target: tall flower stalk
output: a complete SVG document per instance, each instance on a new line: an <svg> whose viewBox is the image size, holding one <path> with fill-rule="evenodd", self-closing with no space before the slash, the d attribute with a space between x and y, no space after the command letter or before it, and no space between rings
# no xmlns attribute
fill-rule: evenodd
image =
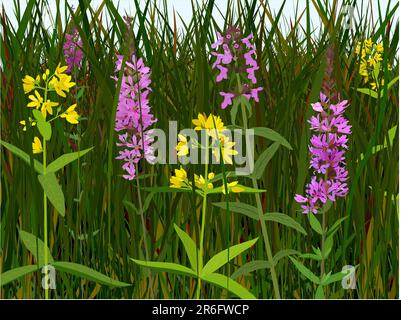
<svg viewBox="0 0 401 320"><path fill-rule="evenodd" d="M141 159L145 159L151 163L155 158L151 145L153 138L151 134L150 126L157 121L151 112L148 97L151 91L150 68L145 66L142 58L137 59L134 53L129 61L125 62L125 67L122 66L123 60L123 56L117 55L116 72L119 72L124 67L124 72L121 84L117 108L115 128L116 132L121 132L117 146L122 147L117 158L124 161L122 168L125 172L123 178L127 180L133 180L136 176L137 192L138 200L143 232L143 236L146 259L150 260L150 254L147 242L146 222L145 221L142 203L142 198L140 190L138 173L138 165ZM151 276L149 284L152 293L152 280ZM116 81L119 79L113 77Z"/></svg>
<svg viewBox="0 0 401 320"><path fill-rule="evenodd" d="M320 93L320 101L312 104L312 109L317 113L309 119L310 128L314 133L310 139L309 151L311 159L310 166L313 170L313 174L310 182L306 187L305 195L295 194L295 200L300 203L304 213L309 215L311 225L313 229L321 235L321 248L315 251L314 255L307 254L303 257L311 258L320 261L320 279L317 284L319 285L316 296L320 298L325 297L323 286L328 284L325 262L331 250L333 243L333 237L335 230L327 230L327 212L331 203L346 196L348 192L347 179L348 181L348 172L346 169L345 154L347 149L348 135L351 134L351 126L343 114L349 105L347 100L341 100L335 89L335 81L333 75L333 68L334 52L330 47L327 52L327 66L323 86L323 92ZM317 212L322 214L321 224L314 216ZM337 103L333 104L333 100L337 100Z"/></svg>
<svg viewBox="0 0 401 320"><path fill-rule="evenodd" d="M250 41L254 38L252 33L242 39L241 30L231 25L223 36L217 31L217 41L212 45L212 49L217 50L211 53L216 59L211 68L216 68L220 71L216 78L216 82L227 81L231 84L233 80L236 85L232 86L232 90L228 92L220 92L220 95L224 98L221 104L222 109L234 104L234 100L238 99L241 108L243 127L246 131L248 128L248 119L246 111L246 106L250 107L249 101L253 100L259 103L259 92L264 90L262 87L256 87L257 81L255 73L259 68L257 61L254 58L256 54L256 46ZM264 213L259 193L255 193L255 197L258 215L262 230L266 253L270 267L275 298L280 299L280 290L273 260L273 256L265 221L263 219ZM248 158L252 151L247 135L246 136L246 153ZM252 176L252 182L253 188L258 189L257 179ZM222 52L216 51L222 47Z"/></svg>

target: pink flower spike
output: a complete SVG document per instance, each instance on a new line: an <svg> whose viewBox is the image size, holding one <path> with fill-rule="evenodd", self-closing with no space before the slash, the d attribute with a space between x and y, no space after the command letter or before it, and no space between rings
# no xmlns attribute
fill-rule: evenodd
<svg viewBox="0 0 401 320"><path fill-rule="evenodd" d="M318 112L323 112L323 110L322 106L320 102L319 102L312 104L313 111L314 110Z"/></svg>
<svg viewBox="0 0 401 320"><path fill-rule="evenodd" d="M219 82L220 82L224 79L228 79L228 68L226 68L220 65L217 65L217 67L220 71L219 75L216 77L216 81Z"/></svg>

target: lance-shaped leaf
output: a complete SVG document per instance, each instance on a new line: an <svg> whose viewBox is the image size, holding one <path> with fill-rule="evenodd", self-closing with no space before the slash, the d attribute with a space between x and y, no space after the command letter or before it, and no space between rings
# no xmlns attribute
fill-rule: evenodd
<svg viewBox="0 0 401 320"><path fill-rule="evenodd" d="M41 268L44 264L44 259L45 251L46 250L47 251L48 263L51 264L55 261L54 260L48 247L45 250L43 240L42 242L39 238L32 234L22 230L19 230L19 235L21 240L27 249L35 258L37 263Z"/></svg>
<svg viewBox="0 0 401 320"><path fill-rule="evenodd" d="M0 144L10 151L18 157L29 165L30 165L30 156L26 153L17 147L4 141L0 140ZM34 159L33 160L34 168L37 173L42 174L43 172L43 168L42 164L38 161Z"/></svg>
<svg viewBox="0 0 401 320"><path fill-rule="evenodd" d="M124 287L131 286L131 284L126 283L115 280L97 271L83 265L78 264L70 262L59 261L52 264L58 271L64 272L90 280L103 285L114 287Z"/></svg>
<svg viewBox="0 0 401 320"><path fill-rule="evenodd" d="M255 238L255 239L247 241L243 243L235 245L224 250L220 252L211 258L202 269L201 274L204 275L210 274L217 270L221 267L240 254L244 251L248 249L255 244L258 239L259 238Z"/></svg>
<svg viewBox="0 0 401 320"><path fill-rule="evenodd" d="M196 277L198 276L196 272L187 267L178 264L166 262L161 262L145 261L133 259L132 258L130 259L139 265L150 268L153 270L160 272L168 272L172 273L185 275L187 276Z"/></svg>
<svg viewBox="0 0 401 320"><path fill-rule="evenodd" d="M270 265L268 261L264 260L255 260L247 263L243 265L232 274L230 278L235 279L247 273L250 273L257 270L270 268Z"/></svg>
<svg viewBox="0 0 401 320"><path fill-rule="evenodd" d="M48 141L51 139L52 131L50 123L43 120L44 121L37 121L37 127L40 133L45 140Z"/></svg>
<svg viewBox="0 0 401 320"><path fill-rule="evenodd" d="M52 162L47 166L46 171L48 173L52 172L56 172L68 164L76 160L80 157L84 156L87 153L93 149L93 147L77 152L75 152L64 154Z"/></svg>
<svg viewBox="0 0 401 320"><path fill-rule="evenodd" d="M215 273L210 273L212 274L203 275L202 274L201 279L207 282L211 283L227 290L242 299L256 299L256 297L250 292L245 288L232 279L230 277Z"/></svg>
<svg viewBox="0 0 401 320"><path fill-rule="evenodd" d="M174 227L178 235L184 246L186 252L188 256L192 269L197 273L199 263L197 258L199 257L200 259L200 253L198 252L197 251L195 242L193 241L189 235L182 230L175 224L174 223Z"/></svg>
<svg viewBox="0 0 401 320"><path fill-rule="evenodd" d="M44 175L38 175L38 179L45 193L49 200L59 213L60 215L65 216L65 204L64 195L62 190L60 186L54 173L51 172Z"/></svg>
<svg viewBox="0 0 401 320"><path fill-rule="evenodd" d="M257 212L257 208L253 206L244 203L238 202L228 202L228 209L233 212L242 214L251 218L255 220L259 220L259 218ZM214 202L213 205L223 209L227 209L227 203L225 202Z"/></svg>
<svg viewBox="0 0 401 320"><path fill-rule="evenodd" d="M312 212L308 214L309 221L311 226L314 231L321 235L323 234L323 230L321 225L319 221Z"/></svg>
<svg viewBox="0 0 401 320"><path fill-rule="evenodd" d="M263 220L266 221L273 221L284 225L288 227L292 228L305 235L307 234L305 230L299 223L289 216L285 214L281 213L272 212L268 212L263 215Z"/></svg>
<svg viewBox="0 0 401 320"><path fill-rule="evenodd" d="M285 138L275 131L269 128L261 127L255 127L257 128L253 128L254 132L254 135L260 136L275 142L279 143L290 150L292 150L293 149L289 143Z"/></svg>
<svg viewBox="0 0 401 320"><path fill-rule="evenodd" d="M279 143L275 142L265 150L262 153L258 158L255 164L255 168L253 174L252 172L252 177L256 179L260 179L262 176L264 172L267 165L274 155L278 149L279 147Z"/></svg>
<svg viewBox="0 0 401 320"><path fill-rule="evenodd" d="M297 269L308 279L313 282L317 284L320 284L320 279L310 270L301 263L295 259L291 257L289 257Z"/></svg>
<svg viewBox="0 0 401 320"><path fill-rule="evenodd" d="M11 282L28 274L38 270L39 269L37 265L28 265L26 266L18 267L0 274L0 287L1 287Z"/></svg>

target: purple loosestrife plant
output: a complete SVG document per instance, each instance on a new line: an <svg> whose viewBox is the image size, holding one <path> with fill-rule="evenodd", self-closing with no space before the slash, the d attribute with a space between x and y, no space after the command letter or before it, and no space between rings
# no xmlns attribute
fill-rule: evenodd
<svg viewBox="0 0 401 320"><path fill-rule="evenodd" d="M119 153L118 159L125 161L122 167L126 173L123 177L128 180L132 180L135 178L137 165L141 158L145 158L147 161L151 162L155 159L151 145L153 140L149 127L157 121L151 113L148 96L151 91L150 68L145 66L142 58L137 59L136 55L132 55L132 60L126 62L118 101L116 117L115 130L120 133L117 146L124 148ZM117 55L116 72L120 71L122 66L123 56ZM114 80L118 80L115 76Z"/></svg>
<svg viewBox="0 0 401 320"><path fill-rule="evenodd" d="M312 213L316 214L321 207L326 203L328 199L334 202L338 198L345 197L348 191L347 183L348 175L345 163L345 153L347 149L348 135L352 132L348 120L342 115L349 104L347 100L340 101L336 104L331 104L329 100L324 93L320 93L320 101L312 105L313 110L318 113L309 120L310 128L316 133L311 137L309 149L311 157L310 166L314 171L311 181L306 187L306 196L296 194L295 199L302 207L304 213Z"/></svg>
<svg viewBox="0 0 401 320"><path fill-rule="evenodd" d="M82 41L80 37L77 29L75 28L70 34L66 34L66 40L63 47L65 59L68 66L67 72L72 72L75 68L80 69L82 65L83 53L81 49L83 45Z"/></svg>
<svg viewBox="0 0 401 320"><path fill-rule="evenodd" d="M299 261L292 257L290 259L298 270L302 274L317 285L314 298L320 299L325 298L328 294L326 287L330 284L341 280L344 288L343 279L352 277L353 268L345 268L340 272L336 273L328 272L325 268L325 263L333 249L334 236L341 224L347 217L341 217L328 229L326 225L326 214L333 202L347 195L348 191L347 181L348 177L345 160L345 153L348 148L348 137L351 133L351 126L343 114L349 105L347 100L339 100L340 95L335 90L335 79L333 75L334 65L334 49L328 48L326 56L327 66L325 72L322 91L318 102L311 105L316 114L309 119L310 128L314 133L311 138L309 147L310 157L310 166L313 170L313 175L309 184L307 184L305 196L296 194L295 198L296 202L300 203L304 213L308 215L309 220L312 230L321 235L321 246L317 248L313 247L313 253L300 254L300 258L316 260L320 262L320 278ZM315 215L321 213L321 223ZM331 103L337 99L337 104Z"/></svg>
<svg viewBox="0 0 401 320"><path fill-rule="evenodd" d="M229 92L218 92L223 98L220 108L224 109L233 104L233 100L238 96L242 96L249 100L252 99L259 103L258 92L264 89L261 87L255 87L257 80L255 74L259 67L254 57L256 53L256 47L251 41L254 35L250 34L243 39L241 35L240 29L230 26L223 36L217 31L217 41L211 45L212 49L217 50L210 53L216 58L211 68L219 70L216 80L218 82L234 80L238 80L239 84L236 89Z"/></svg>

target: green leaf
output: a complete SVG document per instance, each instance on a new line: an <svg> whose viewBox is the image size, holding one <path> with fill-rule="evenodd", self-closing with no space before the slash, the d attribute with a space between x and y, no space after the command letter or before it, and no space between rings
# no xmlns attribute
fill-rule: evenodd
<svg viewBox="0 0 401 320"><path fill-rule="evenodd" d="M39 269L37 265L28 265L26 266L18 267L11 270L5 272L0 275L0 287L1 287L13 281L26 275L27 274L37 271Z"/></svg>
<svg viewBox="0 0 401 320"><path fill-rule="evenodd" d="M0 144L17 156L29 165L30 165L30 156L26 153L17 147L4 141L0 140ZM33 160L34 168L37 173L42 174L43 172L43 168L42 164L38 161L34 159Z"/></svg>
<svg viewBox="0 0 401 320"><path fill-rule="evenodd" d="M257 208L253 206L240 202L228 202L228 206L229 210L233 212L242 214L251 218L255 220L259 220L259 217L257 213ZM223 209L227 209L227 203L225 202L216 202L212 204Z"/></svg>
<svg viewBox="0 0 401 320"><path fill-rule="evenodd" d="M307 234L305 230L299 223L289 216L283 213L269 212L270 213L265 213L263 216L263 220L266 221L273 221L284 225L288 227L292 228L305 235Z"/></svg>
<svg viewBox="0 0 401 320"><path fill-rule="evenodd" d="M37 122L44 121L45 121L45 119L42 114L39 110L34 109L32 112L34 117Z"/></svg>
<svg viewBox="0 0 401 320"><path fill-rule="evenodd" d="M189 268L178 264L166 262L158 262L148 261L138 260L130 258L133 261L137 264L154 270L160 272L168 272L178 274L180 274L193 277L198 277L197 273Z"/></svg>
<svg viewBox="0 0 401 320"><path fill-rule="evenodd" d="M242 266L234 272L231 276L232 280L239 277L247 273L250 273L257 270L270 268L270 265L268 261L264 260L255 260L247 263Z"/></svg>
<svg viewBox="0 0 401 320"><path fill-rule="evenodd" d="M378 93L368 88L358 88L357 91L370 96L373 98L378 99Z"/></svg>
<svg viewBox="0 0 401 320"><path fill-rule="evenodd" d="M284 249L275 254L274 258L273 256L273 261L274 265L276 265L280 259L281 259L288 256L293 255L298 255L301 253L296 250L290 249Z"/></svg>
<svg viewBox="0 0 401 320"><path fill-rule="evenodd" d="M308 216L310 224L313 230L319 234L322 235L323 233L322 227L319 221L315 216L313 213L309 213Z"/></svg>
<svg viewBox="0 0 401 320"><path fill-rule="evenodd" d="M318 261L321 261L322 259L321 255L309 253L304 253L306 254L302 254L298 257L306 259L310 259Z"/></svg>
<svg viewBox="0 0 401 320"><path fill-rule="evenodd" d="M51 264L59 271L64 272L93 281L99 284L114 287L124 287L131 286L131 284L126 283L115 280L99 272L87 267L86 266L70 262L58 261Z"/></svg>
<svg viewBox="0 0 401 320"><path fill-rule="evenodd" d="M341 281L347 274L344 272L339 272L324 278L322 282L322 285L326 285L325 286L335 282Z"/></svg>
<svg viewBox="0 0 401 320"><path fill-rule="evenodd" d="M60 215L65 216L65 204L64 195L62 190L60 186L54 173L50 172L45 175L38 175L38 179L45 193L49 200L55 208L59 213Z"/></svg>
<svg viewBox="0 0 401 320"><path fill-rule="evenodd" d="M48 141L51 139L52 131L50 123L49 123L45 121L38 121L37 123L37 127L40 133L45 140Z"/></svg>
<svg viewBox="0 0 401 320"><path fill-rule="evenodd" d="M206 275L212 273L221 267L240 254L244 251L248 249L255 244L258 239L259 238L255 238L255 239L247 241L243 243L232 246L218 253L209 260L203 268L201 272L202 275Z"/></svg>
<svg viewBox="0 0 401 320"><path fill-rule="evenodd" d="M325 299L325 297L323 287L322 285L319 285L316 291L315 295L315 299Z"/></svg>
<svg viewBox="0 0 401 320"><path fill-rule="evenodd" d="M327 233L327 236L331 236L331 235L335 234L335 233L338 229L343 221L349 217L347 216L344 217L339 219L331 226Z"/></svg>
<svg viewBox="0 0 401 320"><path fill-rule="evenodd" d="M52 162L47 166L46 171L48 173L52 172L56 172L68 164L76 160L80 157L84 155L93 149L93 147L77 152L75 152L64 154Z"/></svg>
<svg viewBox="0 0 401 320"><path fill-rule="evenodd" d="M239 188L240 188L243 190L239 193L261 193L266 192L266 190L249 187L239 184L238 184L234 187ZM209 190L207 190L207 194L215 194L222 193L223 188L222 189L222 186ZM230 193L232 193L231 191Z"/></svg>
<svg viewBox="0 0 401 320"><path fill-rule="evenodd" d="M232 124L235 125L235 122L238 111L239 105L241 101L238 97L236 98L235 99L233 105L230 111L231 121Z"/></svg>
<svg viewBox="0 0 401 320"><path fill-rule="evenodd" d="M227 290L242 299L256 299L256 297L245 288L227 276L215 273L205 275L201 276L201 279L207 282L211 283Z"/></svg>
<svg viewBox="0 0 401 320"><path fill-rule="evenodd" d="M35 258L37 263L40 267L44 265L44 254L45 250L44 246L44 242L34 235L25 231L21 230L19 230L19 235L21 240L25 246L27 250L31 252L31 253ZM55 261L54 260L52 256L49 248L46 248L48 259L48 263L51 264Z"/></svg>
<svg viewBox="0 0 401 320"><path fill-rule="evenodd" d="M333 202L334 201L328 200L327 199L326 203L323 204L321 212L324 213L328 212L332 206Z"/></svg>
<svg viewBox="0 0 401 320"><path fill-rule="evenodd" d="M285 138L275 131L269 128L261 127L255 127L257 128L253 128L254 132L254 135L260 136L275 142L279 143L290 150L294 150L293 149L289 143Z"/></svg>
<svg viewBox="0 0 401 320"><path fill-rule="evenodd" d="M182 230L175 224L174 223L174 228L183 244L186 252L190 261L191 266L195 273L198 273L198 265L200 265L198 262L198 256L200 259L200 254L197 250L195 242L193 241L189 235Z"/></svg>
<svg viewBox="0 0 401 320"><path fill-rule="evenodd" d="M275 142L272 145L262 152L262 153L258 158L256 162L254 167L254 171L251 176L256 179L260 179L263 175L264 172L267 165L274 155L278 149L279 147L279 143Z"/></svg>
<svg viewBox="0 0 401 320"><path fill-rule="evenodd" d="M297 269L308 279L313 282L317 284L320 284L320 279L310 270L301 263L299 262L295 259L291 257L289 257L294 264Z"/></svg>
<svg viewBox="0 0 401 320"><path fill-rule="evenodd" d="M333 245L333 234L325 239L323 250L323 254L325 259L328 257L332 249Z"/></svg>
<svg viewBox="0 0 401 320"><path fill-rule="evenodd" d="M397 82L399 78L399 76L396 77L389 82L387 86L387 90L389 90L396 82L397 84ZM384 89L382 89L381 92L381 97L382 97L384 93Z"/></svg>

